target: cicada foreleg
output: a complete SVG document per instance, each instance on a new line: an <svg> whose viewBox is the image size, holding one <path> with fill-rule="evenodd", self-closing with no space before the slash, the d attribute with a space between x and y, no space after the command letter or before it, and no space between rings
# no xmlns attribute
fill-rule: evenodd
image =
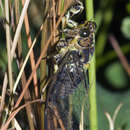
<svg viewBox="0 0 130 130"><path fill-rule="evenodd" d="M76 15L81 13L82 12L84 8L83 3L78 0L75 0L76 3L73 5L71 7L62 19L62 29L63 29L67 26L71 28L75 27L79 24L71 19L71 18Z"/></svg>

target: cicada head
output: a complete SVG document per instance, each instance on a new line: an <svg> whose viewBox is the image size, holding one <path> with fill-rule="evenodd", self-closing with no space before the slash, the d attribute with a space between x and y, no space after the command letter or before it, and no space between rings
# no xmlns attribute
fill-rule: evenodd
<svg viewBox="0 0 130 130"><path fill-rule="evenodd" d="M79 36L77 44L82 48L87 48L91 47L91 46L94 42L94 38L96 27L96 23L93 21L87 21L83 24L79 25Z"/></svg>

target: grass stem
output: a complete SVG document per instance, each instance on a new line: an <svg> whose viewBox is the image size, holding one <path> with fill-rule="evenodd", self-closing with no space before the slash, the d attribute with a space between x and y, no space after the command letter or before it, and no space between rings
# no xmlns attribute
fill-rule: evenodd
<svg viewBox="0 0 130 130"><path fill-rule="evenodd" d="M96 97L96 79L95 64L95 52L94 54L91 61L89 71L89 79L90 87L89 96L90 110L89 114L90 118L90 129L93 130L98 130L98 126L97 121L98 123L97 118L97 112ZM93 10L93 0L86 0L86 16L87 20L93 20L94 15Z"/></svg>

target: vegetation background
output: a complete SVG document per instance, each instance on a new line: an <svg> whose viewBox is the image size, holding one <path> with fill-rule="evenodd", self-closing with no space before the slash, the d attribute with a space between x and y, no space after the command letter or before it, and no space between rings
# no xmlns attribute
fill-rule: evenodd
<svg viewBox="0 0 130 130"><path fill-rule="evenodd" d="M94 0L94 14L97 25L96 37L95 41L96 47L95 51L96 53L96 91L98 116L98 130L112 130L114 125L114 130L130 130L130 90L129 86L130 82L130 66L129 62L130 54L130 1L126 0ZM39 29L44 21L46 26L48 25L48 21L45 20L45 15L48 7L50 6L44 5L44 1L39 1L31 0L29 6L28 11L28 15L24 22L24 23L20 32L21 33L18 41L18 45L16 53L17 55L12 62L12 69L7 68L9 63L11 63L11 58L9 61L9 57L11 57L10 49L8 49L8 42L7 37L12 37L8 40L14 42L14 38L18 23L23 7L24 0L19 2L16 0L11 0L9 3L9 7L10 8L6 9L7 5L7 0L3 1L0 1L0 62L0 97L1 101L0 114L0 121L1 127L12 115L8 113L10 107L14 105L22 91L22 87L20 86L25 86L28 78L30 77L31 71L35 68L35 63L38 59L41 53L41 48L43 48L45 42L48 38L53 28L49 25L50 32L46 32L47 28L44 28L44 31L40 34L38 38L36 36L40 29ZM29 105L31 108L26 107L27 115L25 113L25 108L17 114L16 118L19 123L19 125L15 122L13 126L24 129L29 129L33 130L36 126L34 124L40 124L40 127L43 128L42 123L44 117L40 117L39 123L37 123L38 116L43 112L40 105L34 105L35 109L34 109ZM27 100L33 100L41 97L41 93L39 93L37 86L40 86L41 90L43 85L40 85L41 81L44 85L45 71L45 64L42 60L41 67L37 69L37 74L34 69L33 81L30 86L26 91L28 93L26 97L24 95L25 105ZM10 92L13 92L13 88L9 87L13 85L17 78L20 69L26 56L33 41L28 38L37 39L32 55L32 58L26 64L25 70L22 74L22 81L18 84L17 89L18 96L16 95L12 102L10 99ZM8 70L9 84L6 90L4 105L2 104L4 83L5 72ZM75 105L74 107L74 111L79 111L80 108L75 103L80 99L82 100L83 95L79 94L78 89L75 94L73 101ZM8 14L5 13L9 11L9 17L10 21L9 28L4 23L3 17L7 17L6 18L8 22ZM34 123L30 117L32 113L35 115L36 122ZM111 122L109 115L112 117L116 115L116 118L114 122ZM84 12L79 21L83 21L85 18L85 14ZM53 4L53 0L49 3L48 1L48 5ZM28 117L28 120L22 121L21 120ZM114 114L117 109L118 115ZM80 92L83 91L84 93L82 86ZM16 105L17 108L20 104L17 102L18 106ZM11 71L12 77L9 73ZM76 117L80 120L79 116ZM9 30L10 34L7 34ZM46 97L43 95L43 99ZM35 101L39 102L40 100ZM44 109L44 106L41 107ZM41 72L43 73L41 76Z"/></svg>

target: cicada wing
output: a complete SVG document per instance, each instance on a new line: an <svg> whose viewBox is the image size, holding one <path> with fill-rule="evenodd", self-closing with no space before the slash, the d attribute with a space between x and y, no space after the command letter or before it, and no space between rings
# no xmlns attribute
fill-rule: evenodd
<svg viewBox="0 0 130 130"><path fill-rule="evenodd" d="M57 112L59 116L58 117L62 120L63 124L66 129L69 127L70 129L70 125L71 119L68 120L68 119L72 113L70 115L70 108L72 100L71 101L69 95L73 94L80 84L81 85L85 86L86 89L88 89L87 74L84 69L83 66L83 64L80 59L79 53L75 51L69 51L71 52L67 52L67 53L62 59L62 61L60 65L59 66L58 70L55 75L53 75L52 79L49 86L48 95L48 103L50 103L56 107ZM52 110L54 109L52 108L51 108ZM54 114L55 116L55 111ZM72 122L71 125L73 124Z"/></svg>

